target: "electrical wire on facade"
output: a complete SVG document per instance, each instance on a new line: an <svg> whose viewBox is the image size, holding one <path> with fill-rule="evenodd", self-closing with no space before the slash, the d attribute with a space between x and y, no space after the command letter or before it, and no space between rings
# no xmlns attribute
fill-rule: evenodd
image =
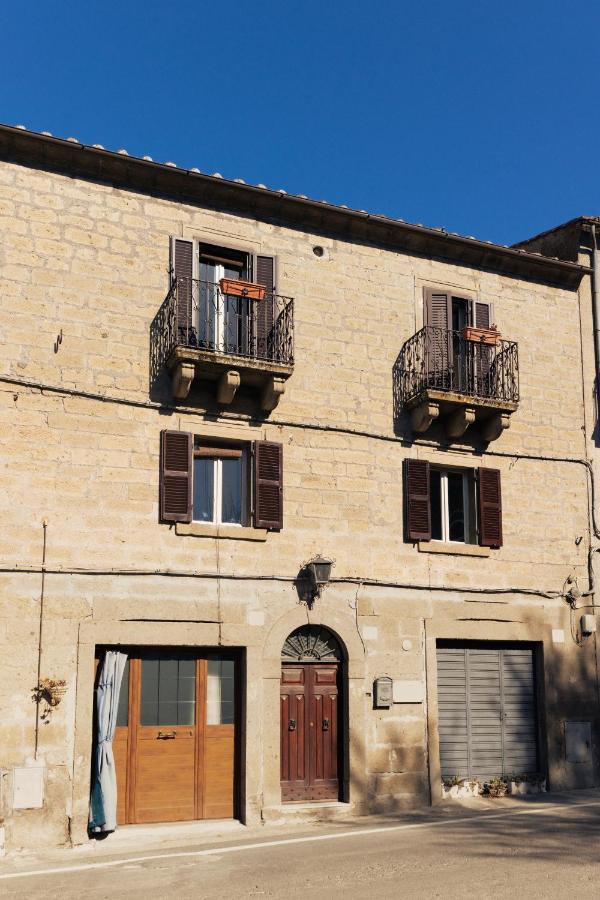
<svg viewBox="0 0 600 900"><path fill-rule="evenodd" d="M106 394L40 382L9 375L0 375L0 382L39 391L108 403L152 410L163 413L170 411L181 416L189 415L198 418L198 413L185 407L113 396ZM149 576L195 578L217 578L220 606L220 579L235 580L263 580L295 582L295 576L270 575L266 576L224 574L219 571L220 566L217 559L217 573L179 572L173 570L85 569L80 568L45 570L46 574ZM332 583L364 584L369 586L405 589L484 594L517 594L537 596L548 599L567 598L559 591L544 591L528 588L481 588L420 585L365 578L331 578ZM507 459L551 462L580 465L584 467L589 476L589 487L591 498L591 523L595 536L600 539L600 528L597 521L595 505L596 491L594 472L589 460L582 458L552 455L509 452L486 449L486 456ZM405 440L398 436L328 424L269 419L269 425L340 434L374 440L405 445ZM17 572L41 572L38 567L0 567L0 573ZM481 453L476 449L447 447L446 451L477 456ZM435 442L415 437L410 443L417 446L438 447ZM253 424L251 417L228 415L224 421L234 421ZM594 594L593 575L590 564L590 588L581 596L589 596Z"/></svg>
<svg viewBox="0 0 600 900"><path fill-rule="evenodd" d="M9 566L0 566L0 574L40 574L62 576L86 576L158 577L173 578L231 580L237 581L278 582L297 584L299 576L273 574L267 575L164 569L147 569L64 567L21 566L17 565ZM543 591L531 588L519 587L493 587L481 588L469 586L456 586L421 584L351 576L337 576L330 579L330 584L343 584L408 590L489 595L499 595L503 594L535 596L553 600L564 598L564 593L560 591Z"/></svg>

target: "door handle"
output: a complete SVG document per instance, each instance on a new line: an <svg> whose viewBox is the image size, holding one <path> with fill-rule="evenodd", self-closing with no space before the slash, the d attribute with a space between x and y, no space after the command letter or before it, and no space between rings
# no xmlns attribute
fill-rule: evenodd
<svg viewBox="0 0 600 900"><path fill-rule="evenodd" d="M157 735L157 739L164 739L162 740L171 739L175 739L176 737L176 732L174 731L167 732L159 731Z"/></svg>
<svg viewBox="0 0 600 900"><path fill-rule="evenodd" d="M322 727L323 731L328 731L329 729L329 718L324 718L322 723Z"/></svg>
<svg viewBox="0 0 600 900"><path fill-rule="evenodd" d="M291 731L295 731L296 729L296 720L294 719L290 719L288 725L288 730Z"/></svg>

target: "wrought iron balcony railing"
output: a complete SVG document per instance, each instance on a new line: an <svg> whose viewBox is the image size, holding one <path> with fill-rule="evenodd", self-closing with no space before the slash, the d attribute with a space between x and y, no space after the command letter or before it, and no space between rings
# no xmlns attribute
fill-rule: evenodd
<svg viewBox="0 0 600 900"><path fill-rule="evenodd" d="M156 379L177 347L236 357L247 360L262 361L289 366L293 365L293 299L268 292L259 300L223 293L220 284L181 277L174 280L151 325L150 334L151 378Z"/></svg>
<svg viewBox="0 0 600 900"><path fill-rule="evenodd" d="M425 326L403 345L395 365L395 386L401 406L411 406L428 392L443 392L461 395L477 400L512 404L519 402L519 372L517 343L498 338L488 343L467 338L462 331L450 331L432 326Z"/></svg>

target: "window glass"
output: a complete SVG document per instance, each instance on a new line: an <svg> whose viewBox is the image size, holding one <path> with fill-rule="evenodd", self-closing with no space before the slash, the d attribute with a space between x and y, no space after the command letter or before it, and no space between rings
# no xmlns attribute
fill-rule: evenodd
<svg viewBox="0 0 600 900"><path fill-rule="evenodd" d="M441 484L441 473L434 469L430 469L430 495L432 540L443 540L442 521Z"/></svg>
<svg viewBox="0 0 600 900"><path fill-rule="evenodd" d="M234 683L235 664L233 660L219 659L209 659L207 670L207 702L206 721L208 725L234 724L234 703Z"/></svg>
<svg viewBox="0 0 600 900"><path fill-rule="evenodd" d="M155 657L149 656L141 660L141 698L140 725L159 726L193 725L195 720L195 703L196 663L194 659L181 658Z"/></svg>
<svg viewBox="0 0 600 900"><path fill-rule="evenodd" d="M123 673L119 697L117 713L117 719L116 723L117 727L128 727L129 705L129 659L127 659Z"/></svg>
<svg viewBox="0 0 600 900"><path fill-rule="evenodd" d="M242 457L221 460L222 472L221 485L222 489L221 522L226 523L232 523L241 524L242 520Z"/></svg>
<svg viewBox="0 0 600 900"><path fill-rule="evenodd" d="M448 486L448 540L465 542L465 521L464 492L463 487L464 477L462 473L456 473L450 472L446 474Z"/></svg>
<svg viewBox="0 0 600 900"><path fill-rule="evenodd" d="M214 479L215 459L203 457L194 459L193 490L193 521L213 522L214 498Z"/></svg>
<svg viewBox="0 0 600 900"><path fill-rule="evenodd" d="M198 338L200 346L209 349L214 349L216 340L216 328L217 290L216 283L218 276L217 267L213 262L200 261L200 277L198 307Z"/></svg>

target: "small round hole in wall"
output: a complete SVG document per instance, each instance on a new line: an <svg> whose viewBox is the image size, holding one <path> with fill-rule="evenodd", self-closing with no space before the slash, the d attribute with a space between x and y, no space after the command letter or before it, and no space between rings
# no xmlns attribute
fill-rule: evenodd
<svg viewBox="0 0 600 900"><path fill-rule="evenodd" d="M320 258L324 256L324 252L325 252L323 247L319 245L317 245L313 247L313 252L316 257Z"/></svg>

